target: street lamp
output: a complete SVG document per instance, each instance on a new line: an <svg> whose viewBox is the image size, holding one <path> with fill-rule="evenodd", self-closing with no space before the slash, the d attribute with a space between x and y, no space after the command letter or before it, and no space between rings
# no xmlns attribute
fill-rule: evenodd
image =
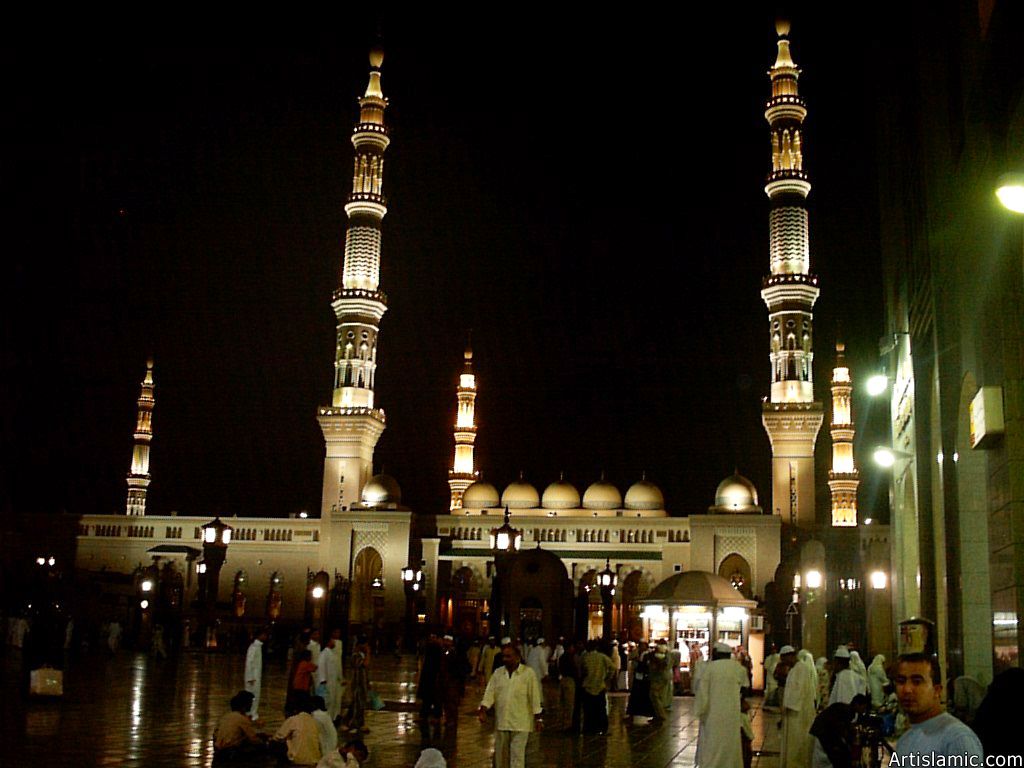
<svg viewBox="0 0 1024 768"><path fill-rule="evenodd" d="M311 570L307 570L307 621L310 627L324 632L323 620L325 615L324 606L324 598L328 592L330 578L328 573L322 570L314 574Z"/></svg>
<svg viewBox="0 0 1024 768"><path fill-rule="evenodd" d="M491 633L500 638L504 636L508 623L502 603L501 579L506 578L506 562L509 555L520 550L522 541L522 533L510 525L510 513L507 505L504 512L504 521L501 526L492 530L490 534L490 541L491 549L495 559L495 572L492 579L492 594L490 616L492 626ZM496 626L494 620L497 619Z"/></svg>
<svg viewBox="0 0 1024 768"><path fill-rule="evenodd" d="M888 387L889 382L888 377L884 374L877 374L868 378L866 382L866 390L871 397L876 397L884 393Z"/></svg>
<svg viewBox="0 0 1024 768"><path fill-rule="evenodd" d="M1007 173L1000 177L997 184L996 194L1000 202L1004 207L1012 212L1020 214L1024 213L1024 173Z"/></svg>
<svg viewBox="0 0 1024 768"><path fill-rule="evenodd" d="M406 651L415 652L417 640L416 635L416 611L417 599L422 592L424 575L421 569L410 564L401 570L401 577L406 597Z"/></svg>
<svg viewBox="0 0 1024 768"><path fill-rule="evenodd" d="M886 572L882 570L875 570L870 575L870 582L873 589L878 590L883 590L887 588L888 578Z"/></svg>
<svg viewBox="0 0 1024 768"><path fill-rule="evenodd" d="M210 637L214 624L220 572L226 558L226 552L231 539L232 528L217 518L202 526L203 558L201 573L205 571L204 598L207 647L216 647L215 637Z"/></svg>
<svg viewBox="0 0 1024 768"><path fill-rule="evenodd" d="M610 569L610 561L606 558L606 568L597 574L597 579L602 599L603 616L602 629L605 642L610 642L612 631L612 601L616 591L617 581L617 574Z"/></svg>

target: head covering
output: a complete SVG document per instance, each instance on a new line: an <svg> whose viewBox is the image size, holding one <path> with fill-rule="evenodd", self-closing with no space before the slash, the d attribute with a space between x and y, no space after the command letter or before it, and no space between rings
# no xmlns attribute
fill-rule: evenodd
<svg viewBox="0 0 1024 768"><path fill-rule="evenodd" d="M719 641L714 644L714 652L719 653L726 653L731 654L733 651L732 647L727 644L723 642Z"/></svg>
<svg viewBox="0 0 1024 768"><path fill-rule="evenodd" d="M512 641L510 637L504 637L502 638L501 639L501 645L506 645L511 644Z"/></svg>
<svg viewBox="0 0 1024 768"><path fill-rule="evenodd" d="M802 663L807 663L813 666L814 662L813 654L807 649L801 649L798 654L798 661Z"/></svg>
<svg viewBox="0 0 1024 768"><path fill-rule="evenodd" d="M414 767L415 768L446 768L446 761L442 753L437 748L427 748L422 751Z"/></svg>
<svg viewBox="0 0 1024 768"><path fill-rule="evenodd" d="M851 653L846 645L839 645L833 655L833 658L840 658L851 659Z"/></svg>
<svg viewBox="0 0 1024 768"><path fill-rule="evenodd" d="M796 649L791 645L786 644L779 651L779 655L785 655L791 653L795 653Z"/></svg>
<svg viewBox="0 0 1024 768"><path fill-rule="evenodd" d="M454 639L452 635L447 634L443 636L443 639L449 641L453 641Z"/></svg>
<svg viewBox="0 0 1024 768"><path fill-rule="evenodd" d="M815 667L819 673L824 671L827 660L825 657L818 657L815 662Z"/></svg>
<svg viewBox="0 0 1024 768"><path fill-rule="evenodd" d="M536 642L539 646L539 644L543 644L545 642L545 638L543 637L539 637Z"/></svg>

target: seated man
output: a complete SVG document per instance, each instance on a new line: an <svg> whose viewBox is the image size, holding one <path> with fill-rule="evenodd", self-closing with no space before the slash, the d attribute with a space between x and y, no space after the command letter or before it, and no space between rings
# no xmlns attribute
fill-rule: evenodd
<svg viewBox="0 0 1024 768"><path fill-rule="evenodd" d="M311 713L313 705L311 699L307 698L302 705L302 710L286 719L273 737L274 741L283 748L289 761L294 765L311 766L316 766L321 758L320 741L320 731L316 721Z"/></svg>
<svg viewBox="0 0 1024 768"><path fill-rule="evenodd" d="M311 713L318 725L321 755L325 757L338 750L338 732L328 712L326 703L322 696L313 696L311 700Z"/></svg>
<svg viewBox="0 0 1024 768"><path fill-rule="evenodd" d="M254 696L251 692L241 691L230 700L230 711L221 718L215 730L213 739L215 757L219 760L231 759L236 756L253 754L263 748L265 736L258 732L248 714L252 705Z"/></svg>

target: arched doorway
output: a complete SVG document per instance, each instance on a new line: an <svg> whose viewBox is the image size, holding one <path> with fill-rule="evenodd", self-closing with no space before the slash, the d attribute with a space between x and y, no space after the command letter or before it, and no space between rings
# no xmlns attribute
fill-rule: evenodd
<svg viewBox="0 0 1024 768"><path fill-rule="evenodd" d="M463 566L453 573L451 581L452 611L452 628L456 634L466 637L476 637L481 634L484 603L483 597L478 593L478 586L476 576L471 567Z"/></svg>
<svg viewBox="0 0 1024 768"><path fill-rule="evenodd" d="M642 571L633 571L623 580L621 589L622 611L622 627L630 640L637 642L644 639L644 629L642 616L643 608L637 601L647 595L649 591L649 585L644 579Z"/></svg>
<svg viewBox="0 0 1024 768"><path fill-rule="evenodd" d="M519 628L521 638L525 643L533 644L538 638L543 636L543 604L537 597L531 596L521 600L519 611Z"/></svg>
<svg viewBox="0 0 1024 768"><path fill-rule="evenodd" d="M508 581L502 580L502 600L510 609L511 633L518 638L542 636L549 640L572 635L573 599L573 586L561 558L550 552L539 548L521 552L513 557L508 571Z"/></svg>
<svg viewBox="0 0 1024 768"><path fill-rule="evenodd" d="M583 637L588 639L601 637L603 633L603 609L602 600L597 578L597 570L591 569L580 578L577 594L577 632Z"/></svg>
<svg viewBox="0 0 1024 768"><path fill-rule="evenodd" d="M752 594L751 575L751 568L746 559L737 553L731 553L723 559L718 569L718 574L729 581L733 587L739 591L745 598L750 599Z"/></svg>
<svg viewBox="0 0 1024 768"><path fill-rule="evenodd" d="M375 627L382 625L384 613L383 561L379 552L374 547L366 547L359 551L354 561L351 596L350 621L358 627L358 632L370 634Z"/></svg>

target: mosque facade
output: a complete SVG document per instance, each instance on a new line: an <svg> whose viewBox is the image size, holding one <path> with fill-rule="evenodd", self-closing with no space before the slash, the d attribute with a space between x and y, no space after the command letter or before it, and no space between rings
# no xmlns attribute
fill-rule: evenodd
<svg viewBox="0 0 1024 768"><path fill-rule="evenodd" d="M769 313L771 381L762 416L774 452L771 506L763 509L755 486L737 471L719 484L707 509L670 514L659 487L642 476L624 490L600 478L581 490L560 477L540 489L522 477L501 490L481 479L475 463L477 378L471 348L466 349L456 395L458 403L448 510L414 514L402 504L400 485L391 477L373 474L374 449L387 424L384 411L375 400L378 342L388 300L379 283L383 219L387 213L383 165L389 143L379 50L371 53L369 81L352 135L355 156L341 279L331 299L337 322L332 401L317 410L325 444L322 502L319 517L230 518L230 540L220 578L222 601L235 621L330 621L361 629L402 631L411 617L479 637L496 630L491 616L498 570L489 537L505 521L522 533L521 550L504 564L502 606L516 635L600 634L609 609L613 633L638 639L653 630L644 601L665 579L695 571L711 575L742 599L760 597L778 576L783 525L814 526L814 442L824 414L812 388L812 309L820 288L810 270L806 201L810 186L803 164L802 122L807 111L797 89L798 70L790 54L788 28L779 26L778 57L770 72L772 92L765 114L772 134L772 169L765 189L770 201L770 272L761 289ZM155 404L154 366L151 360L142 381L126 515L87 515L80 520L76 565L80 572L133 574L136 583L152 568L178 585L145 609L159 613L194 605L200 593L206 558L204 518L148 514L145 503ZM833 476L837 525L856 525L856 486L852 455L852 425L832 418L840 461ZM402 584L405 567L422 570L422 589L411 602ZM596 578L609 570L615 575L615 594L610 606L602 601ZM117 609L137 613L140 605L129 592Z"/></svg>

